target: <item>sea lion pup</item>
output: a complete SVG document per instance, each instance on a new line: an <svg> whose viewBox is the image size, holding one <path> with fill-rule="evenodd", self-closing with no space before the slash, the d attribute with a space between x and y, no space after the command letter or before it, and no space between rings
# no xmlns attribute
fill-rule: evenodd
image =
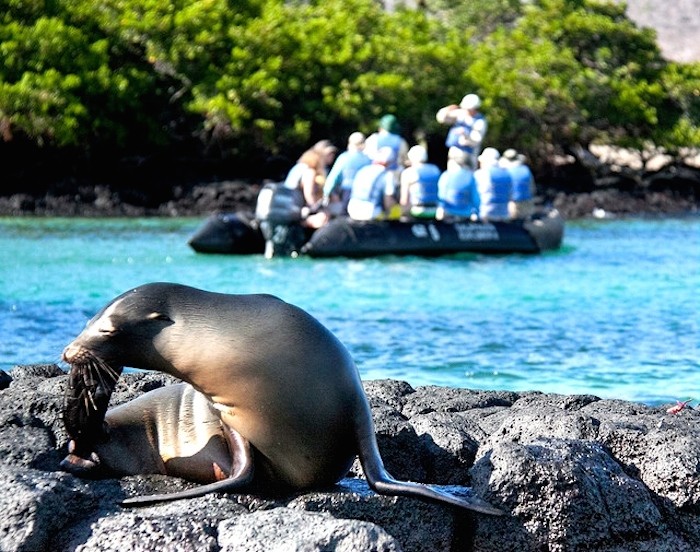
<svg viewBox="0 0 700 552"><path fill-rule="evenodd" d="M71 365L72 385L68 386L64 416L72 442L61 467L82 477L101 477L100 463L113 473L168 473L208 484L180 493L127 499L123 504L134 505L250 488L278 494L332 486L346 475L355 456L359 456L368 485L379 494L413 496L498 516L503 512L475 497L462 497L422 484L395 480L385 469L378 450L370 409L358 371L348 351L330 331L308 313L271 295L222 295L172 283L148 283L118 296L91 320L81 334L64 349L63 359ZM91 394L109 395L123 367L160 371L175 376L193 387L147 395L107 412L105 420L90 398ZM115 452L126 446L131 455ZM136 441L129 445L127 434ZM196 419L204 420L204 430Z"/></svg>

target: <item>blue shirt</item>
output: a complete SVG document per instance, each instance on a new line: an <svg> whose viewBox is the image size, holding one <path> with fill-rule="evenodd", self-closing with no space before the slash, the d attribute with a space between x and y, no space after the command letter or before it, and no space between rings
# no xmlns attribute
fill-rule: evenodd
<svg viewBox="0 0 700 552"><path fill-rule="evenodd" d="M482 114L478 114L473 117L473 121L469 123L463 121L455 124L449 129L445 144L448 147L456 147L470 154L474 153L475 148L469 145L464 145L460 143L459 138L462 136L469 136L472 130L474 123L478 120L483 120L484 116Z"/></svg>
<svg viewBox="0 0 700 552"><path fill-rule="evenodd" d="M324 196L327 197L339 188L345 190L350 190L355 176L359 169L367 165L371 164L371 159L361 151L345 151L339 155L327 177L324 187Z"/></svg>

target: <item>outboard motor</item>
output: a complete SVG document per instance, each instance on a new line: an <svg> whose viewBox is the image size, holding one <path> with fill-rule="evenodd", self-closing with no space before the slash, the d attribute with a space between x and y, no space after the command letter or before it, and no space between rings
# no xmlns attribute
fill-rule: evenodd
<svg viewBox="0 0 700 552"><path fill-rule="evenodd" d="M258 196L256 207L256 217L260 222L260 226L265 242L265 256L269 258L276 256L292 256L297 255L307 238L307 232L301 224L304 199L301 190L288 188L282 183L273 183L264 185Z"/></svg>

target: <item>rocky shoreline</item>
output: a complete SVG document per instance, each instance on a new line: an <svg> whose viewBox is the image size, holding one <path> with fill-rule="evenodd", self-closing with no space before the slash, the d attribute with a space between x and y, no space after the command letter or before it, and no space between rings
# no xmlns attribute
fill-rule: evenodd
<svg viewBox="0 0 700 552"><path fill-rule="evenodd" d="M412 387L402 381L382 380L364 382L374 414L380 448L388 469L398 478L472 487L473 492L510 514L501 518L478 515L408 498L380 497L367 489L357 462L349 477L333 488L280 499L241 495L213 495L142 508L122 509L118 502L127 496L184 489L190 484L163 476L136 476L119 480L85 481L57 470L66 450L67 437L60 417L67 376L55 365L18 366L9 374L0 371L0 476L1 482L0 549L4 551L249 551L290 550L407 551L564 551L593 550L611 552L696 550L700 535L700 411L688 407L673 415L664 408L589 396L477 391L437 387ZM116 404L173 381L167 375L138 373L123 376L111 401Z"/></svg>
<svg viewBox="0 0 700 552"><path fill-rule="evenodd" d="M609 153L604 162L590 154L587 167L573 163L554 164L538 176L538 200L541 204L554 206L569 220L590 217L604 218L644 215L684 215L700 213L700 155L691 159L692 163L667 164L653 170L629 167L619 162L634 164L636 159ZM129 184L96 184L69 178L53 183L40 192L0 195L0 216L83 216L87 217L144 216L206 216L214 212L252 211L263 180L216 180L175 184L165 181L142 182L143 175L122 175Z"/></svg>

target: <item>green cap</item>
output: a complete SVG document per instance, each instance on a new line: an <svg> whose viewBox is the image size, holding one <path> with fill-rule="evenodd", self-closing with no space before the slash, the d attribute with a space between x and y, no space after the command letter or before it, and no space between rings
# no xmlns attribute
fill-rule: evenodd
<svg viewBox="0 0 700 552"><path fill-rule="evenodd" d="M400 127L397 119L393 114L388 114L383 116L380 120L379 125L380 128L384 129L393 134L400 134Z"/></svg>

